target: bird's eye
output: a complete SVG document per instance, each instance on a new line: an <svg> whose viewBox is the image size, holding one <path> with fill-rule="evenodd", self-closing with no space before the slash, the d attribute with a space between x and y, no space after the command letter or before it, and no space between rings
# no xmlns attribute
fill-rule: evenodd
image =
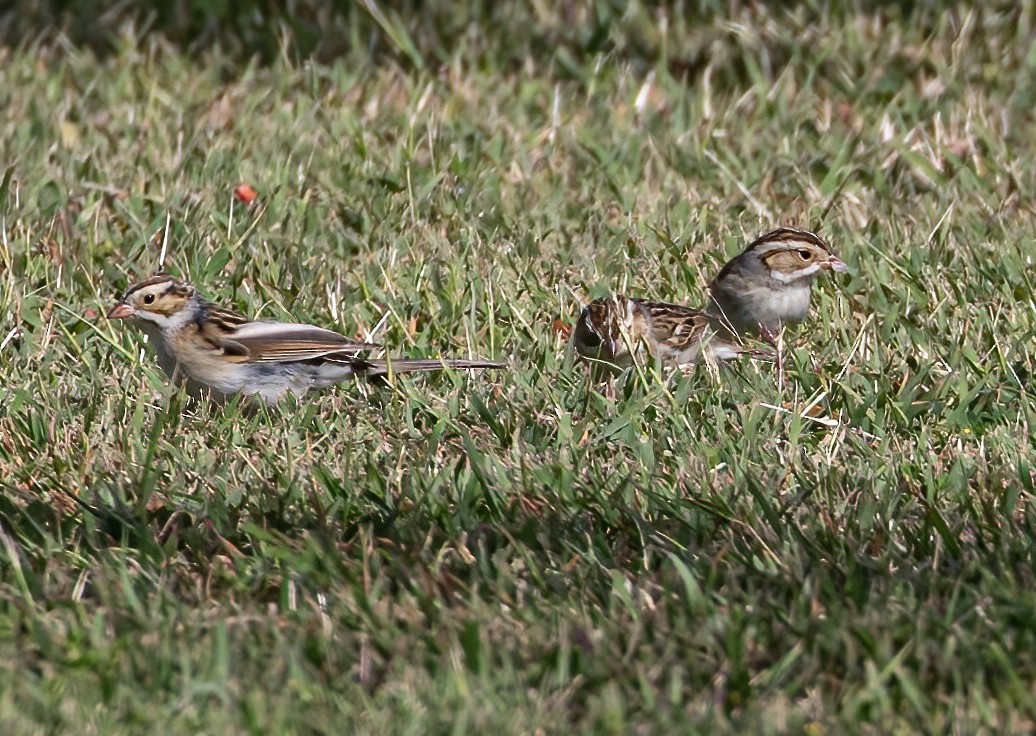
<svg viewBox="0 0 1036 736"><path fill-rule="evenodd" d="M144 303L149 305L154 303L155 299L155 295L153 294L149 294L144 297Z"/></svg>
<svg viewBox="0 0 1036 736"><path fill-rule="evenodd" d="M799 256L805 261L808 261L812 259L813 255L811 251L804 249L798 251Z"/></svg>

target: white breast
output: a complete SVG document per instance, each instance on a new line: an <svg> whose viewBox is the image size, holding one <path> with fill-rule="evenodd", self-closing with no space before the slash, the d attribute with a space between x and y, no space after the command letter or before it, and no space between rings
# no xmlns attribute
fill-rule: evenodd
<svg viewBox="0 0 1036 736"><path fill-rule="evenodd" d="M776 333L782 326L801 322L808 315L810 300L810 289L808 281L799 285L791 285L777 289L766 287L754 290L749 297L744 300L740 316L745 325L763 325L772 332Z"/></svg>
<svg viewBox="0 0 1036 736"><path fill-rule="evenodd" d="M774 314L779 315L783 324L802 322L808 314L810 302L810 288L808 283L802 286L787 288L773 291L769 308Z"/></svg>

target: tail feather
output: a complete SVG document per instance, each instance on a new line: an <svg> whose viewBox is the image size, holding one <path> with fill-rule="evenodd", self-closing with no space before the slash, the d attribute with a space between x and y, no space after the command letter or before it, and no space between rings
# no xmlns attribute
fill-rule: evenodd
<svg viewBox="0 0 1036 736"><path fill-rule="evenodd" d="M364 359L364 363L368 365L367 374L372 375L383 375L388 373L423 372L447 369L487 369L502 368L506 366L506 362L500 361L456 359L404 359Z"/></svg>

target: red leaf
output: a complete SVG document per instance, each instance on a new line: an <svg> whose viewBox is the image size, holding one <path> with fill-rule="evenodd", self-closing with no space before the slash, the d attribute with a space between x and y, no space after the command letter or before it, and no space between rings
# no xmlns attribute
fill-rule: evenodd
<svg viewBox="0 0 1036 736"><path fill-rule="evenodd" d="M234 195L237 200L245 204L249 204L257 198L257 194L253 188L246 184L242 184L234 189Z"/></svg>

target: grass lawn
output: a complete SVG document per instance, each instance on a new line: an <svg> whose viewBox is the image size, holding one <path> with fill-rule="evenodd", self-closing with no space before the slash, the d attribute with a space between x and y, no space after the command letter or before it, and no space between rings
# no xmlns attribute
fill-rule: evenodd
<svg viewBox="0 0 1036 736"><path fill-rule="evenodd" d="M1036 597L1033 421L1036 46L1034 10L958 5L879 11L826 6L788 11L736 3L688 16L598 3L507 4L435 29L371 3L370 27L333 60L309 63L286 51L264 62L212 47L192 54L125 27L109 54L62 42L0 48L0 729L5 733L810 733L1022 733L1036 728ZM193 404L166 381L138 331L102 317L126 284L157 269L164 262L214 300L254 316L304 320L387 345L393 355L507 358L509 371L405 377L389 385L349 384L266 410ZM746 241L780 223L816 227L853 270L816 283L812 317L786 340L783 374L760 362L669 377L644 364L607 388L567 361L556 321L571 323L586 300L612 292L701 305L706 282ZM260 193L255 207L233 200L240 182Z"/></svg>

